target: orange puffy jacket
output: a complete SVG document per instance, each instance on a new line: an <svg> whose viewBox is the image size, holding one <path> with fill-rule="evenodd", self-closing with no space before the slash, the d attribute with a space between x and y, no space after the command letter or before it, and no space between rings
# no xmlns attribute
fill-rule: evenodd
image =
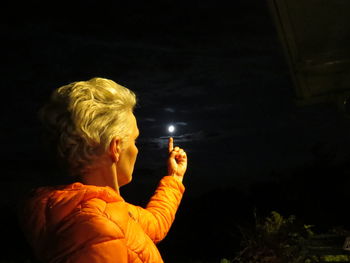
<svg viewBox="0 0 350 263"><path fill-rule="evenodd" d="M21 222L24 232L38 259L43 262L58 263L89 263L160 262L164 262L155 244L165 237L171 226L184 191L184 185L170 176L164 176L150 201L145 209L128 203L115 191L109 187L100 187L75 183L66 186L56 187L40 187L31 198L25 202L21 215Z"/></svg>

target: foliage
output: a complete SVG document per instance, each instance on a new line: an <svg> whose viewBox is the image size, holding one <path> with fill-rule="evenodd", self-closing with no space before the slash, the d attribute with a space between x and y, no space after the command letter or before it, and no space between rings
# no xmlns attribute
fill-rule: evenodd
<svg viewBox="0 0 350 263"><path fill-rule="evenodd" d="M262 220L257 218L255 213L255 225L252 229L244 228L240 228L242 236L242 247L239 253L232 262L237 263L294 263L305 262L306 256L306 252L303 245L305 241L314 235L311 229L312 225L305 225L297 222L295 216L292 215L287 218L285 218L275 211L273 211L270 216Z"/></svg>

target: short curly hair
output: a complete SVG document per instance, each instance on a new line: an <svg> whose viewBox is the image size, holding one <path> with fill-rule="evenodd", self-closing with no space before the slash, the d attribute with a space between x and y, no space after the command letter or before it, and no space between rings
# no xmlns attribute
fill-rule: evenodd
<svg viewBox="0 0 350 263"><path fill-rule="evenodd" d="M71 175L78 175L89 169L95 158L102 155L107 151L112 139L116 137L124 142L130 134L129 114L133 111L136 104L136 96L134 92L108 79L95 77L86 81L79 81L68 84L58 88L53 91L49 100L39 111L38 115L40 120L43 125L46 142L54 152L60 163L70 171Z"/></svg>

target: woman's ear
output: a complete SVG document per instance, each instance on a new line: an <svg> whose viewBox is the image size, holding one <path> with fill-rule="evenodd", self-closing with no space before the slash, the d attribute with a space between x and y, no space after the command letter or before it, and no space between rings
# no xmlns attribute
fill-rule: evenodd
<svg viewBox="0 0 350 263"><path fill-rule="evenodd" d="M120 139L116 138L113 138L110 144L109 151L111 157L113 162L118 162L121 150L121 143Z"/></svg>

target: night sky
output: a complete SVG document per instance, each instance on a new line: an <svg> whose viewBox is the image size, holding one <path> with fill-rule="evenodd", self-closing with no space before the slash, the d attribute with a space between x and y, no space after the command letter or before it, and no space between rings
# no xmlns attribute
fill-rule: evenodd
<svg viewBox="0 0 350 263"><path fill-rule="evenodd" d="M173 124L176 128L174 135L175 143L187 151L189 162L185 180L186 192L175 222L169 234L159 247L166 262L175 262L175 258L216 259L234 256L240 240L237 225L253 221L253 210L264 216L275 210L287 216L293 214L307 223L326 228L336 225L348 225L349 218L344 211L349 195L348 165L350 138L350 121L332 104L297 106L295 88L284 52L267 4L261 0L234 1L235 5L210 1L91 1L59 2L29 1L17 10L17 3L5 3L1 25L2 63L1 71L2 86L1 121L2 147L1 204L3 208L3 225L13 222L13 209L19 196L30 187L55 181L57 172L40 145L40 128L35 113L46 100L53 89L77 80L86 80L95 76L109 78L134 91L139 99L135 112L140 131L138 159L135 166L133 182L120 190L127 201L142 205L146 203L160 179L166 172L168 125ZM18 247L11 245L2 256L8 259Z"/></svg>

